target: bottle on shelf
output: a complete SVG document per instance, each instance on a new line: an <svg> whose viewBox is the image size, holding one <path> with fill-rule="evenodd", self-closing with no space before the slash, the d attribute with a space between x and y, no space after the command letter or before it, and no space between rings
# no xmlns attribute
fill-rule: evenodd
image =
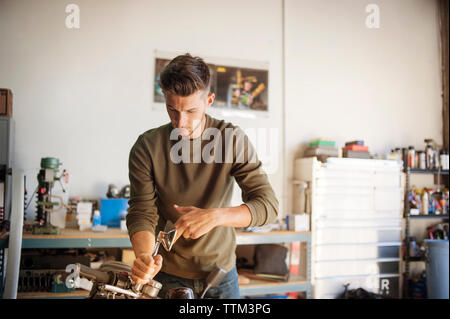
<svg viewBox="0 0 450 319"><path fill-rule="evenodd" d="M385 158L388 160L398 160L397 155L394 150L395 149L391 149L389 153L386 154Z"/></svg>
<svg viewBox="0 0 450 319"><path fill-rule="evenodd" d="M428 169L430 170L434 168L434 151L432 145L433 140L431 139L425 139L426 146L425 150L426 160L426 169Z"/></svg>
<svg viewBox="0 0 450 319"><path fill-rule="evenodd" d="M409 257L416 257L418 254L419 250L418 246L416 242L416 238L414 237L409 237L409 249L408 253Z"/></svg>
<svg viewBox="0 0 450 319"><path fill-rule="evenodd" d="M439 199L441 195L440 191L436 191L432 193L431 194L431 214L437 215L441 215L442 209L441 205L440 204Z"/></svg>
<svg viewBox="0 0 450 319"><path fill-rule="evenodd" d="M438 170L440 169L440 158L439 151L437 150L433 150L433 162L434 164L433 169Z"/></svg>
<svg viewBox="0 0 450 319"><path fill-rule="evenodd" d="M394 151L395 156L396 154L396 159L397 161L401 161L403 160L402 153L400 148L395 148Z"/></svg>
<svg viewBox="0 0 450 319"><path fill-rule="evenodd" d="M401 160L403 161L403 166L405 167L409 167L409 163L408 156L409 152L408 148L401 148L400 152L401 156Z"/></svg>
<svg viewBox="0 0 450 319"><path fill-rule="evenodd" d="M428 215L433 215L435 212L436 207L435 204L436 204L434 199L435 197L435 189L431 188L429 188L427 189L428 197Z"/></svg>
<svg viewBox="0 0 450 319"><path fill-rule="evenodd" d="M415 150L413 146L409 146L408 151L408 166L413 169L416 167L415 162L416 157Z"/></svg>
<svg viewBox="0 0 450 319"><path fill-rule="evenodd" d="M93 219L93 226L97 226L101 224L101 217L100 212L99 210L95 210L94 212Z"/></svg>
<svg viewBox="0 0 450 319"><path fill-rule="evenodd" d="M444 215L448 215L448 208L447 203L444 196L445 196L444 194L445 188L442 193L442 197L439 199L439 203L441 210L441 214Z"/></svg>
<svg viewBox="0 0 450 319"><path fill-rule="evenodd" d="M429 207L429 199L428 192L426 188L425 187L422 191L422 197L421 202L422 200L422 206L421 215L428 215L429 210L428 205Z"/></svg>
<svg viewBox="0 0 450 319"><path fill-rule="evenodd" d="M442 170L449 170L449 154L447 150L446 149L442 149L440 153L440 166Z"/></svg>
<svg viewBox="0 0 450 319"><path fill-rule="evenodd" d="M448 199L449 195L448 188L444 188L443 190L442 188L442 196L439 202L441 204L442 210L442 215L444 215L448 216L449 213L448 208Z"/></svg>
<svg viewBox="0 0 450 319"><path fill-rule="evenodd" d="M422 170L425 170L426 168L426 155L424 151L420 151L418 152L419 156L419 164L418 168Z"/></svg>
<svg viewBox="0 0 450 319"><path fill-rule="evenodd" d="M413 186L408 195L409 201L409 207L410 207L409 211L409 215L413 216L420 215L421 213L422 206L421 201L421 191Z"/></svg>
<svg viewBox="0 0 450 319"><path fill-rule="evenodd" d="M420 158L419 151L416 151L415 154L415 159L414 163L415 163L414 169L418 169L420 168L419 165Z"/></svg>

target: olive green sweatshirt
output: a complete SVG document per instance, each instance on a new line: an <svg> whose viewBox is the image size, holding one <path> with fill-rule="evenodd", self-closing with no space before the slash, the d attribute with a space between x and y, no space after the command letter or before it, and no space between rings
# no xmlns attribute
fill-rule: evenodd
<svg viewBox="0 0 450 319"><path fill-rule="evenodd" d="M167 219L175 223L180 215L173 207L174 203L180 206L193 206L206 209L213 208L230 207L234 179L242 190L242 200L251 212L251 227L274 223L278 214L278 201L252 145L243 131L238 127L206 115L205 129L201 137L194 139L179 138L171 123L147 131L140 135L130 151L129 158L130 197L127 218L127 226L130 238L137 232L146 230L156 235L159 231L164 229ZM236 245L235 228L219 226L197 239L187 239L180 237L168 253L162 246L158 252L163 258L162 272L190 279L203 279L217 266L229 271L234 267L236 259L235 251Z"/></svg>

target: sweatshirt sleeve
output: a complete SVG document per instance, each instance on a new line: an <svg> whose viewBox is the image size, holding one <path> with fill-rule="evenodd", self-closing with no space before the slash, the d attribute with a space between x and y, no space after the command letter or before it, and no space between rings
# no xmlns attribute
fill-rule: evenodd
<svg viewBox="0 0 450 319"><path fill-rule="evenodd" d="M158 217L157 207L155 203L157 198L155 186L153 178L151 158L149 152L142 135L140 135L130 151L129 158L130 195L128 213L126 217L126 222L128 231L130 238L137 232L145 230L155 234L155 228L157 224L159 216Z"/></svg>
<svg viewBox="0 0 450 319"><path fill-rule="evenodd" d="M242 191L242 199L244 203L250 210L252 219L249 227L260 226L270 224L275 222L278 215L279 207L279 203L268 179L268 177L262 168L262 163L258 158L255 150L248 138L242 130L238 129L238 133L234 150L234 160L232 165L231 174L235 179Z"/></svg>

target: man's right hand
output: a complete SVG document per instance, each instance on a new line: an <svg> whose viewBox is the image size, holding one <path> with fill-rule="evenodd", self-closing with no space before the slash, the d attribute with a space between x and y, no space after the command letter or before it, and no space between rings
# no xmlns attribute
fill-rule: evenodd
<svg viewBox="0 0 450 319"><path fill-rule="evenodd" d="M162 266L162 256L157 254L154 258L151 253L143 253L136 258L133 264L132 270L131 277L134 282L138 284L147 284L160 270Z"/></svg>

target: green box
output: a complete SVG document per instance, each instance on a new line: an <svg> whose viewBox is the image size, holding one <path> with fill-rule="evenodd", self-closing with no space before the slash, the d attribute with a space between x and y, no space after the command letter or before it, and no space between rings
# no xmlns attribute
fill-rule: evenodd
<svg viewBox="0 0 450 319"><path fill-rule="evenodd" d="M309 143L309 147L322 146L335 146L335 142L333 141L320 140L312 142Z"/></svg>

